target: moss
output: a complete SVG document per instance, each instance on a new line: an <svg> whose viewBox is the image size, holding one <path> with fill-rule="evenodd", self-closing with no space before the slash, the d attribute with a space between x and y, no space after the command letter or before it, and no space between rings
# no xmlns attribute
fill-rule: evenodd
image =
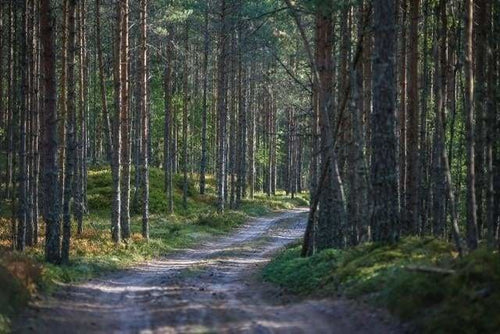
<svg viewBox="0 0 500 334"><path fill-rule="evenodd" d="M448 243L432 238L406 238L394 245L365 244L348 250L326 250L308 258L300 258L300 245L294 245L276 257L263 271L263 278L299 294L329 296L340 293L352 298L363 297L376 305L388 308L391 312L405 320L413 322L419 331L436 333L496 333L500 328L500 318L496 313L500 306L500 255L485 249L480 249L458 260L452 246ZM456 274L448 275L411 271L406 268L408 265L431 266L456 270Z"/></svg>

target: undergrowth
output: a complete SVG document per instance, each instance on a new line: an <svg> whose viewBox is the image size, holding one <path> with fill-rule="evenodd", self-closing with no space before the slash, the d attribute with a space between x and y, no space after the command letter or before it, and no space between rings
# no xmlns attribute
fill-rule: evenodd
<svg viewBox="0 0 500 334"><path fill-rule="evenodd" d="M500 255L485 249L480 249L459 260L451 244L431 238L406 238L394 245L368 244L345 250L328 249L308 258L300 258L300 245L295 245L285 250L272 261L263 271L263 279L280 285L284 288L301 295L335 296L339 294L352 298L363 298L378 306L385 307L403 320L412 322L419 332L440 333L498 333L500 329L500 317L496 314L500 307ZM452 270L453 274L438 273L426 270L426 268L442 268Z"/></svg>
<svg viewBox="0 0 500 334"><path fill-rule="evenodd" d="M256 194L254 199L245 199L237 210L227 210L222 214L216 213L215 179L207 175L207 195L198 195L199 186L195 175L190 175L188 190L189 195L187 208L182 208L182 178L176 175L174 179L174 215L168 215L164 184L163 173L160 169L152 168L150 174L150 240L146 241L141 237L140 196L134 201L134 188L131 189L131 201L132 215L131 224L132 236L127 242L117 245L110 239L110 213L112 190L110 169L98 169L89 171L88 188L88 203L90 214L84 221L84 231L82 235L73 234L71 241L70 264L58 266L44 262L43 251L44 225L40 226L40 242L22 254L10 251L10 218L0 218L0 333L8 331L10 317L38 293L52 292L58 286L58 282L68 283L91 278L112 271L125 268L139 262L164 255L174 250L190 246L209 236L226 233L246 221L249 217L265 215L275 210L287 209L308 204L306 197L301 194L293 200L282 193L269 197L264 194Z"/></svg>

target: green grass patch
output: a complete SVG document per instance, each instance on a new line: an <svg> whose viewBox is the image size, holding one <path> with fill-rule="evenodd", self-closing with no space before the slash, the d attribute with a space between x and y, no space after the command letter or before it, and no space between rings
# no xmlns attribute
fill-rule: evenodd
<svg viewBox="0 0 500 334"><path fill-rule="evenodd" d="M496 313L500 306L500 255L485 249L480 249L461 259L456 258L456 254L451 244L432 238L406 238L394 245L365 244L348 250L326 250L307 258L300 258L300 245L291 246L276 257L263 271L263 279L277 284L297 294L329 296L341 294L351 298L364 298L379 306L385 307L402 319L413 322L419 331L436 333L497 333L500 329L500 318ZM410 266L443 268L454 270L455 274L450 275L409 270Z"/></svg>

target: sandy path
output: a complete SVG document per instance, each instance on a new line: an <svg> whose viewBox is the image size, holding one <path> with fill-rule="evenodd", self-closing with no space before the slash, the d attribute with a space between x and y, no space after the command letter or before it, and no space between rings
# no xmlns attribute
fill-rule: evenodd
<svg viewBox="0 0 500 334"><path fill-rule="evenodd" d="M304 210L298 209L268 217L252 220L229 236L209 241L198 247L173 254L163 259L149 262L135 268L83 283L62 288L55 295L35 303L14 321L14 332L27 333L256 333L397 333L402 329L386 315L341 299L335 300L314 300L304 301L282 294L278 288L259 282L256 278L257 269L267 261L275 251L300 237L304 230L306 214Z"/></svg>

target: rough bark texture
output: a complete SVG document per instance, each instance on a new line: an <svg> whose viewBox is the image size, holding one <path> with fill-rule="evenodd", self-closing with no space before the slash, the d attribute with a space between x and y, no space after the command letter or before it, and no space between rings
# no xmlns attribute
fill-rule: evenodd
<svg viewBox="0 0 500 334"><path fill-rule="evenodd" d="M130 235L130 164L131 166L130 123L129 96L129 7L129 0L119 0L122 7L121 36L121 52L120 56L121 72L121 96L120 115L122 143L121 151L122 159L121 190L121 209L120 216L121 234L123 239L128 239Z"/></svg>
<svg viewBox="0 0 500 334"><path fill-rule="evenodd" d="M418 232L419 213L418 209L419 171L419 152L418 147L419 143L418 139L419 131L418 78L418 25L420 0L410 0L410 7L409 12L410 16L409 37L408 62L408 127L407 131L408 139L408 160L406 195L406 210L405 217L406 221L405 232L411 234Z"/></svg>
<svg viewBox="0 0 500 334"><path fill-rule="evenodd" d="M207 104L208 76L208 63L209 49L210 45L208 25L209 23L209 2L207 2L205 11L204 24L204 42L203 65L203 85L202 128L202 142L200 168L200 193L201 195L205 194L206 181L207 157L207 118L208 108Z"/></svg>
<svg viewBox="0 0 500 334"><path fill-rule="evenodd" d="M143 204L142 215L142 237L149 240L149 166L148 151L149 133L148 128L149 110L147 103L148 82L147 79L147 0L141 0L140 15L141 32L140 41L140 110L141 114L142 138L141 145L142 143L142 171L143 185L142 200Z"/></svg>
<svg viewBox="0 0 500 334"><path fill-rule="evenodd" d="M76 120L76 106L75 102L76 98L75 56L76 52L76 25L75 16L77 5L77 0L68 0L68 24L67 77L68 82L67 89L67 114L66 129L65 168L64 183L65 185L63 199L63 222L62 257L62 261L66 263L69 261L70 242L71 232L71 203L76 191L75 187L76 183L74 179L77 159L76 134L77 123Z"/></svg>
<svg viewBox="0 0 500 334"><path fill-rule="evenodd" d="M48 262L57 263L60 261L60 239L59 220L60 210L57 155L57 148L58 142L57 131L56 86L54 30L54 19L50 0L40 0L40 32L42 51L41 60L42 76L44 80L44 99L42 111L40 114L41 130L40 134L41 150L41 159L40 163L41 177L41 189L44 196L42 196L42 215L43 219L46 224L46 232L45 257Z"/></svg>
<svg viewBox="0 0 500 334"><path fill-rule="evenodd" d="M395 112L395 93L394 67L395 41L396 37L394 17L394 5L392 0L381 0L373 3L374 24L374 48L372 61L373 71L372 87L373 91L373 112L371 118L371 149L372 153L371 162L372 201L373 209L371 221L373 241L394 242L398 239L397 226L399 221L396 161Z"/></svg>
<svg viewBox="0 0 500 334"><path fill-rule="evenodd" d="M120 2L116 3L116 24L114 40L114 93L115 111L113 129L113 138L114 136L113 151L112 176L113 182L113 200L111 216L111 232L113 241L119 243L121 239L121 227L120 223L121 211L121 181L121 151L122 147L121 132L121 125L120 114L122 101L121 94L121 72L120 59L122 47L121 43L122 35L121 33L122 9Z"/></svg>
<svg viewBox="0 0 500 334"><path fill-rule="evenodd" d="M217 153L217 194L218 198L217 203L218 211L223 212L225 207L226 187L226 120L227 116L226 109L226 77L225 70L227 54L227 40L226 31L227 27L226 18L226 0L220 0L221 24L219 39L220 40L218 66L217 91L218 134Z"/></svg>
<svg viewBox="0 0 500 334"><path fill-rule="evenodd" d="M323 188L319 200L318 223L315 244L318 250L334 247L339 248L343 248L346 243L345 233L346 221L346 212L344 195L337 159L334 148L331 127L330 123L333 115L333 103L332 99L333 93L332 79L333 73L332 45L333 24L330 9L319 6L316 18L316 27L319 31L317 34L318 38L316 47L319 49L317 53L316 65L318 73L319 100L321 143L321 162L322 166L328 163L327 172L324 179L320 180L319 186Z"/></svg>
<svg viewBox="0 0 500 334"><path fill-rule="evenodd" d="M465 103L464 107L466 144L467 178L466 213L467 224L466 226L467 244L470 249L477 249L477 241L478 237L475 186L475 160L474 110L474 104L473 97L474 87L473 64L473 19L474 5L472 0L466 0L465 5L466 14L465 17L465 51L464 55L465 85Z"/></svg>

